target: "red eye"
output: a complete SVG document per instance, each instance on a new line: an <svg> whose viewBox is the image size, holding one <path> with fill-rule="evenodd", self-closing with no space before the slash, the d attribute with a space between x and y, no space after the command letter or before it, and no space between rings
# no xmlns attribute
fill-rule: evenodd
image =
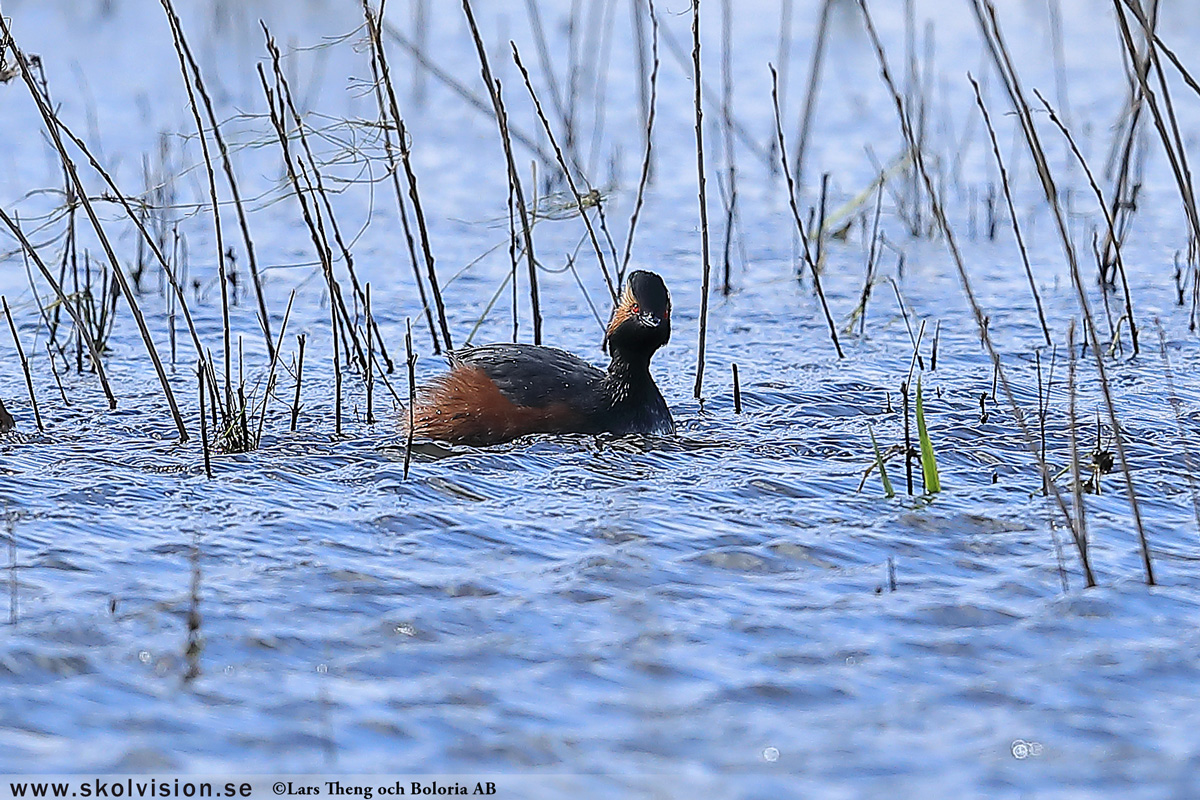
<svg viewBox="0 0 1200 800"><path fill-rule="evenodd" d="M631 307L631 311L634 315L639 313L639 305L635 302Z"/></svg>

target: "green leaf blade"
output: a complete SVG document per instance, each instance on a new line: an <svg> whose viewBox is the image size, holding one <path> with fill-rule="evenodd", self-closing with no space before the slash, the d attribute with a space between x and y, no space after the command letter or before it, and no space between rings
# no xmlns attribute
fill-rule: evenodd
<svg viewBox="0 0 1200 800"><path fill-rule="evenodd" d="M916 395L916 417L924 485L926 493L933 494L941 491L941 487L935 453L929 436L925 419L921 377L918 376Z"/></svg>

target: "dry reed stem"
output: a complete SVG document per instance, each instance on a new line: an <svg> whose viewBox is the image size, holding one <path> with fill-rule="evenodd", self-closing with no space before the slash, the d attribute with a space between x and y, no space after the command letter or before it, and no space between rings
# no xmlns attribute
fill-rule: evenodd
<svg viewBox="0 0 1200 800"><path fill-rule="evenodd" d="M117 402L107 378L103 365L101 351L84 320L79 310L69 298L17 223L0 208L0 219L9 229L53 289L61 306L66 309L75 326L76 330L86 343L104 393L109 402L110 409L117 408Z"/></svg>
<svg viewBox="0 0 1200 800"><path fill-rule="evenodd" d="M772 97L775 114L775 127L781 164L787 187L790 208L799 238L803 246L804 256L814 280L814 286L826 318L832 340L839 359L845 357L837 335L836 325L827 303L821 282L819 269L810 248L807 234L798 209L794 180L790 171L786 153L786 145L783 134L779 107L778 86L778 74L773 66L769 66L772 76Z"/></svg>
<svg viewBox="0 0 1200 800"><path fill-rule="evenodd" d="M268 376L263 397L256 434L253 440L254 449L258 447L260 443L265 424L265 419L269 401L272 396L276 382L275 376L282 351L282 342L286 332L296 293L294 289L290 295L281 324L279 335L273 351L269 366Z"/></svg>
<svg viewBox="0 0 1200 800"><path fill-rule="evenodd" d="M413 275L432 340L434 354L439 354L442 350L433 318L433 312L427 297L424 283L418 266L414 240L403 192L400 185L400 166L397 161L396 151L397 147L392 138L392 127L403 132L403 122L399 118L399 110L380 34L380 25L370 7L368 0L362 0L371 50L371 65L374 79L373 84L384 141L389 173L401 221ZM402 154L408 149L407 142L401 140L399 147ZM432 271L432 262L428 262L432 273L436 278L436 272ZM387 103L384 97L384 86L387 90Z"/></svg>
<svg viewBox="0 0 1200 800"><path fill-rule="evenodd" d="M371 298L371 285L368 281L365 288L365 309L368 365L366 377L366 419L368 425L373 425L375 421L373 410L374 373L375 361L372 331L374 322L373 318Z"/></svg>
<svg viewBox="0 0 1200 800"><path fill-rule="evenodd" d="M296 169L289 170L303 209L312 211L312 220L306 218L320 255L330 289L330 296L340 314L344 335L342 343L348 354L351 343L359 365L365 370L367 360L333 270L332 248L326 231L322 206L329 211L331 228L336 228L336 222L332 217L332 207L324 189L319 166L308 144L303 121L293 101L289 83L283 73L281 65L281 53L269 31L263 26L267 47L272 59L272 68L276 80L279 123L276 127L286 159L290 152L283 115L290 112L308 162L298 157L294 160ZM311 207L303 200L306 195L313 199ZM300 187L300 178L304 183L304 187ZM272 107L273 120L276 108Z"/></svg>
<svg viewBox="0 0 1200 800"><path fill-rule="evenodd" d="M1051 340L1041 298L1034 277L1025 241L1021 229L1013 198L1008 172L1002 157L997 137L989 113L983 100L980 88L973 76L968 73L968 78L974 89L977 105L980 110L988 132L993 152L1001 178L1002 187L1018 248L1036 307L1040 324L1042 328L1046 345L1051 346Z"/></svg>
<svg viewBox="0 0 1200 800"><path fill-rule="evenodd" d="M1122 283L1126 309L1125 317L1128 319L1134 356L1139 353L1139 334L1134 315L1131 295L1123 257L1121 239L1116 229L1114 220L1108 209L1102 192L1090 168L1065 124L1042 94L1035 88L1034 93L1042 103L1051 120L1064 136L1072 153L1082 168L1104 216L1109 239L1112 243L1116 266Z"/></svg>
<svg viewBox="0 0 1200 800"><path fill-rule="evenodd" d="M522 62L517 48L514 42L510 41L510 46L514 61L521 74L535 107L536 112L550 141L559 165L571 191L585 226L613 302L617 300L617 289L607 266L602 248L591 220L587 214L583 196L578 189L562 151L558 144L549 121L534 88L528 71Z"/></svg>
<svg viewBox="0 0 1200 800"><path fill-rule="evenodd" d="M1170 135L1155 95L1148 84L1148 75L1141 71L1136 72L1142 95L1147 99L1155 124L1174 175L1188 221L1195 236L1200 237L1200 217L1192 185L1192 177L1187 158L1186 148L1177 121L1166 80L1154 45L1153 22L1145 18L1144 14L1138 9L1133 11L1143 26L1149 60L1155 69L1171 129ZM1128 52L1132 53L1134 46L1131 33L1120 0L1114 0L1122 40Z"/></svg>
<svg viewBox="0 0 1200 800"><path fill-rule="evenodd" d="M260 319L269 357L273 359L275 355L268 314L260 278L256 254L246 214L230 156L216 116L211 98L204 84L200 68L187 42L180 20L173 7L173 0L160 0L167 14L171 26L177 53L180 58L184 81L188 83L188 75L183 63L184 57L190 67L195 87L203 103L213 137L217 145L224 173L230 188L244 244L247 252L248 262L259 308ZM205 134L202 125L198 130L198 134L203 141Z"/></svg>
<svg viewBox="0 0 1200 800"><path fill-rule="evenodd" d="M188 74L188 66L181 41L182 33L177 27L179 21L169 0L160 0L171 27L180 68L201 147L212 209L222 310L225 402L222 407L233 407L232 378L232 337L223 233L220 215L220 206L215 175L209 145L194 88Z"/></svg>
<svg viewBox="0 0 1200 800"><path fill-rule="evenodd" d="M645 115L646 123L644 138L645 148L634 206L628 227L622 262L617 271L617 284L623 284L630 260L634 236L643 206L645 191L651 175L653 166L652 156L653 150L652 137L657 105L657 84L660 64L659 51L659 25L654 6L653 0L647 0L652 26L652 67L649 80L649 96Z"/></svg>
<svg viewBox="0 0 1200 800"><path fill-rule="evenodd" d="M525 242L524 248L530 284L530 297L533 322L534 343L540 345L542 340L542 322L531 224L520 177L513 154L512 141L507 115L504 106L499 81L493 78L484 43L475 19L470 0L463 0L462 5L478 54L481 74L493 104L494 116L498 123L501 141L505 155L510 188L515 194Z"/></svg>
<svg viewBox="0 0 1200 800"><path fill-rule="evenodd" d="M694 398L701 399L704 367L711 270L706 188L706 177L704 164L702 90L700 21L700 0L692 0L692 27L693 39L692 62L693 69L695 126L699 208L702 252L702 278L696 377L694 389Z"/></svg>
<svg viewBox="0 0 1200 800"><path fill-rule="evenodd" d="M722 49L721 53L722 89L723 154L726 162L727 183L723 186L719 178L717 183L720 194L725 205L725 222L723 234L722 261L723 271L722 292L726 297L732 292L731 279L731 252L735 223L737 219L737 166L732 127L733 116L732 42L732 0L722 0Z"/></svg>
<svg viewBox="0 0 1200 800"><path fill-rule="evenodd" d="M214 476L211 467L211 458L206 416L205 397L206 388L212 389L205 385L208 374L204 359L198 359L197 369L199 404L199 421L201 432L201 443L206 476L210 479Z"/></svg>
<svg viewBox="0 0 1200 800"><path fill-rule="evenodd" d="M1071 526L1072 534L1081 558L1086 559L1088 554L1087 522L1080 468L1077 426L1077 408L1076 404L1077 392L1075 343L1075 320L1072 318L1068 330L1069 369L1069 412L1070 452L1074 514ZM1095 582L1087 584L1091 587Z"/></svg>
<svg viewBox="0 0 1200 800"><path fill-rule="evenodd" d="M298 421L301 408L300 404L303 373L304 357L307 334L301 334L297 336L298 350L294 400L291 411L290 431L294 433L297 429Z"/></svg>
<svg viewBox="0 0 1200 800"><path fill-rule="evenodd" d="M302 216L308 229L325 277L331 305L331 325L335 330L340 322L352 332L346 336L353 343L359 363L365 367L366 359L358 340L352 331L353 324L333 272L332 253L325 231L320 205L314 202L310 205L309 196L315 194L315 188L308 178L304 162L297 156L293 162L284 115L288 106L283 95L289 92L279 64L279 52L269 32L264 26L268 49L271 54L278 93L270 89L262 63L257 65L261 86L268 101L269 113L278 137L288 175L301 207ZM348 353L350 343L342 342ZM334 337L335 345L337 340L335 331Z"/></svg>
<svg viewBox="0 0 1200 800"><path fill-rule="evenodd" d="M742 400L738 365L733 362L732 369L734 408L735 414L742 414Z"/></svg>
<svg viewBox="0 0 1200 800"><path fill-rule="evenodd" d="M54 115L53 120L59 129L87 159L90 165L105 182L111 191L111 198L116 200L122 207L141 235L142 239L156 258L169 284L174 291L180 306L198 358L203 358L204 350L189 309L183 287L179 282L166 257L138 213L134 209L127 196L122 192L85 143L58 117ZM70 234L73 243L74 231L72 223ZM71 211L73 220L74 207Z"/></svg>
<svg viewBox="0 0 1200 800"><path fill-rule="evenodd" d="M410 468L413 442L415 433L415 411L416 395L415 372L416 357L412 345L411 319L406 321L406 362L408 378L409 399L408 408L408 420L405 449L405 455L403 467L403 478L407 480Z"/></svg>
<svg viewBox="0 0 1200 800"><path fill-rule="evenodd" d="M6 297L0 296L0 301L12 335L13 340L23 371L32 409L34 413L36 426L39 432L44 432L44 426L35 394L28 360L20 341L17 328L13 319Z"/></svg>
<svg viewBox="0 0 1200 800"><path fill-rule="evenodd" d="M1136 75L1130 82L1129 95L1123 114L1127 122L1122 123L1126 133L1120 149L1120 161L1113 193L1113 204L1109 212L1115 219L1133 213L1133 205L1123 201L1127 196L1135 145L1145 104L1145 96L1140 89L1151 66L1147 40L1147 52L1138 52L1136 47L1129 51L1130 59L1127 69L1131 68ZM1110 176L1117 154L1115 143L1110 153L1106 171ZM1105 241L1103 263L1108 263L1111 241ZM1157 0L1153 4L1154 19L1150 28L1157 26ZM1115 11L1120 12L1119 6Z"/></svg>
<svg viewBox="0 0 1200 800"><path fill-rule="evenodd" d="M799 133L794 160L794 181L799 186L803 187L803 170L819 88L825 48L828 37L828 22L834 0L823 0L816 31L815 43L810 65L810 70L804 105L799 124Z"/></svg>

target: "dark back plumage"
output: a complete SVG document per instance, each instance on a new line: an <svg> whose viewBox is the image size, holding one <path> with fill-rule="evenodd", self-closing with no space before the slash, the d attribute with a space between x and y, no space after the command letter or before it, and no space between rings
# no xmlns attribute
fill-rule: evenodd
<svg viewBox="0 0 1200 800"><path fill-rule="evenodd" d="M505 397L517 406L538 407L557 402L575 402L594 393L605 375L603 371L574 355L560 349L525 344L505 343L480 346L452 351L448 357L452 368L467 367L479 369L490 378Z"/></svg>

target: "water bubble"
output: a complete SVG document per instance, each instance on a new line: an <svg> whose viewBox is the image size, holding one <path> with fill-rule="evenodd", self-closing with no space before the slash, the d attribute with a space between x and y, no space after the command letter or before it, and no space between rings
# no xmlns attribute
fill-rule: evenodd
<svg viewBox="0 0 1200 800"><path fill-rule="evenodd" d="M1013 741L1010 747L1011 752L1014 758L1021 760L1032 757L1036 758L1041 756L1044 751L1043 745L1037 742L1018 739Z"/></svg>

